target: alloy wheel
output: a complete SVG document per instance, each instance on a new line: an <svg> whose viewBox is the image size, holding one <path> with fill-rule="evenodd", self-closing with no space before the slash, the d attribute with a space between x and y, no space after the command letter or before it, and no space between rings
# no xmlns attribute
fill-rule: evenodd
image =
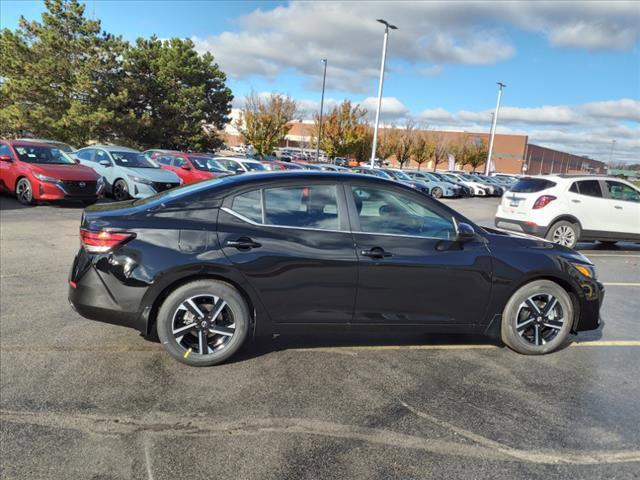
<svg viewBox="0 0 640 480"><path fill-rule="evenodd" d="M18 183L16 187L16 195L19 201L24 204L30 204L33 198L33 194L31 186L29 180L22 178Z"/></svg>
<svg viewBox="0 0 640 480"><path fill-rule="evenodd" d="M552 238L553 242L565 246L570 247L575 244L575 231L568 225L561 225L554 230Z"/></svg>
<svg viewBox="0 0 640 480"><path fill-rule="evenodd" d="M536 346L541 346L553 340L562 329L565 321L563 309L560 303L556 297L550 294L546 294L542 293L531 296L521 303L518 309L516 317L516 332L527 342Z"/></svg>
<svg viewBox="0 0 640 480"><path fill-rule="evenodd" d="M121 180L119 180L114 184L113 189L113 194L114 198L118 201L126 200L129 196L128 191L126 184Z"/></svg>
<svg viewBox="0 0 640 480"><path fill-rule="evenodd" d="M180 304L173 315L172 326L172 334L177 344L186 352L202 355L208 355L223 349L229 344L235 333L236 327L232 311L225 300L213 295L203 294L188 298Z"/></svg>
<svg viewBox="0 0 640 480"><path fill-rule="evenodd" d="M431 193L434 198L441 198L443 194L442 190L438 187L435 187L432 191Z"/></svg>

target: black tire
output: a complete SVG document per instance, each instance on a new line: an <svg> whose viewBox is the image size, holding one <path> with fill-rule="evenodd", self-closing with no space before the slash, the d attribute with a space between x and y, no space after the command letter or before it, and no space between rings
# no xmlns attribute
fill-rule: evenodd
<svg viewBox="0 0 640 480"><path fill-rule="evenodd" d="M127 184L123 179L117 179L114 183L112 189L112 195L116 201L121 201L129 199L130 197Z"/></svg>
<svg viewBox="0 0 640 480"><path fill-rule="evenodd" d="M18 180L15 191L17 200L24 205L34 205L33 193L33 189L30 182L27 178L23 177Z"/></svg>
<svg viewBox="0 0 640 480"><path fill-rule="evenodd" d="M172 357L181 362L191 366L212 366L225 361L237 352L247 338L250 326L250 311L241 294L232 286L221 281L204 279L191 282L176 289L166 298L158 312L157 321L157 331L160 341ZM200 299L215 297L227 304L216 318L204 318L213 315L218 306L215 302L208 304ZM184 307L190 299L205 316L196 321L193 309ZM174 335L174 330L188 329L183 336ZM226 333L222 334L211 332L211 327L215 330L225 329ZM199 342L201 330L207 343ZM201 328L201 321L209 321L209 326ZM229 336L230 331L234 332Z"/></svg>
<svg viewBox="0 0 640 480"><path fill-rule="evenodd" d="M599 243L605 247L610 248L615 246L618 242L619 241L602 241L602 239Z"/></svg>
<svg viewBox="0 0 640 480"><path fill-rule="evenodd" d="M442 198L443 194L443 192L441 188L439 187L434 187L431 191L431 195L435 198Z"/></svg>
<svg viewBox="0 0 640 480"><path fill-rule="evenodd" d="M95 200L82 200L81 203L84 206L82 207L87 207L96 203L97 199L93 199Z"/></svg>
<svg viewBox="0 0 640 480"><path fill-rule="evenodd" d="M576 245L580 238L581 230L579 224L566 221L559 221L552 225L552 226L547 233L546 239L552 242L571 248L575 248Z"/></svg>
<svg viewBox="0 0 640 480"><path fill-rule="evenodd" d="M552 352L560 348L567 342L574 320L574 306L568 293L558 284L549 280L537 280L523 286L514 293L507 303L503 312L501 328L502 341L509 347L519 353L529 355L540 355ZM551 311L545 316L544 309L551 303ZM535 308L528 307L529 302L534 302ZM556 299L556 304L552 303L551 299ZM540 313L536 312L536 307Z"/></svg>

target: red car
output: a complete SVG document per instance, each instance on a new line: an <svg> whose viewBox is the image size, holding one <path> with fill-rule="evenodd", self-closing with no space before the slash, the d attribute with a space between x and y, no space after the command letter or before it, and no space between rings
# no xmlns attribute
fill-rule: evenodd
<svg viewBox="0 0 640 480"><path fill-rule="evenodd" d="M272 171L285 170L299 170L303 168L300 166L290 162L279 161L275 160L270 160L266 161L261 162L267 169Z"/></svg>
<svg viewBox="0 0 640 480"><path fill-rule="evenodd" d="M151 158L163 168L172 171L178 175L184 184L186 184L223 176L232 174L225 169L212 158L204 154L179 152L175 151L164 151L153 154Z"/></svg>
<svg viewBox="0 0 640 480"><path fill-rule="evenodd" d="M63 200L77 200L86 205L93 203L103 194L104 186L104 179L91 168L81 165L56 146L40 142L30 142L26 140L0 140L0 189L16 196L19 202L28 205L40 201Z"/></svg>

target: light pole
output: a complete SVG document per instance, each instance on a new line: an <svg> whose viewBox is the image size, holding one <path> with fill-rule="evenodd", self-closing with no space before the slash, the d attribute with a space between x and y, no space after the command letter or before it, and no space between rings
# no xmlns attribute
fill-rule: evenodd
<svg viewBox="0 0 640 480"><path fill-rule="evenodd" d="M495 133L497 122L500 105L501 97L503 88L507 85L501 82L496 82L499 87L497 98L497 103L495 113L493 117L493 121L490 136L490 141L489 145L488 156L485 169L485 175L489 175L492 157L494 142Z"/></svg>
<svg viewBox="0 0 640 480"><path fill-rule="evenodd" d="M372 146L372 151L370 163L372 168L375 166L375 160L377 144L378 130L379 120L381 105L383 87L385 63L389 29L396 30L397 26L389 24L386 20L381 19L377 19L377 21L385 26L385 30L383 44L382 56L380 72L379 83L377 107L375 120L373 141Z"/></svg>
<svg viewBox="0 0 640 480"><path fill-rule="evenodd" d="M320 142L322 137L323 115L323 107L325 91L326 74L327 66L327 59L322 59L324 66L323 78L322 89L320 110L319 121L319 132L317 141L316 156L316 164L319 160L319 156Z"/></svg>
<svg viewBox="0 0 640 480"><path fill-rule="evenodd" d="M616 145L616 141L614 138L611 143L612 143L611 146L610 156L609 163L611 163L614 151L615 143Z"/></svg>

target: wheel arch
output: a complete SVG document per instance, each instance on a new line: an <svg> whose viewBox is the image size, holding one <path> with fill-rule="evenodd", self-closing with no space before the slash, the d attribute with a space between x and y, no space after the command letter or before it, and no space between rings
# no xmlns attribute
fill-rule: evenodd
<svg viewBox="0 0 640 480"><path fill-rule="evenodd" d="M164 286L154 297L145 308L149 310L147 319L145 337L151 337L155 335L155 331L158 311L168 296L176 289L186 284L199 280L217 280L229 284L239 292L247 304L251 315L252 335L255 335L256 330L257 316L256 310L259 306L257 300L254 300L245 287L238 282L218 272L204 272L200 271L185 275L173 280L172 282Z"/></svg>
<svg viewBox="0 0 640 480"><path fill-rule="evenodd" d="M563 214L554 218L549 224L545 232L545 238L547 234L548 235L552 227L558 222L563 221L567 221L574 224L577 224L582 232L582 227L581 223L578 218L570 214Z"/></svg>
<svg viewBox="0 0 640 480"><path fill-rule="evenodd" d="M519 289L528 284L538 280L546 280L554 282L563 288L568 294L572 302L574 309L574 317L572 321L572 326L571 331L575 332L580 319L581 303L581 299L584 295L579 286L575 285L570 279L558 274L546 273L540 273L527 277L516 285L510 292L507 298L507 302Z"/></svg>

